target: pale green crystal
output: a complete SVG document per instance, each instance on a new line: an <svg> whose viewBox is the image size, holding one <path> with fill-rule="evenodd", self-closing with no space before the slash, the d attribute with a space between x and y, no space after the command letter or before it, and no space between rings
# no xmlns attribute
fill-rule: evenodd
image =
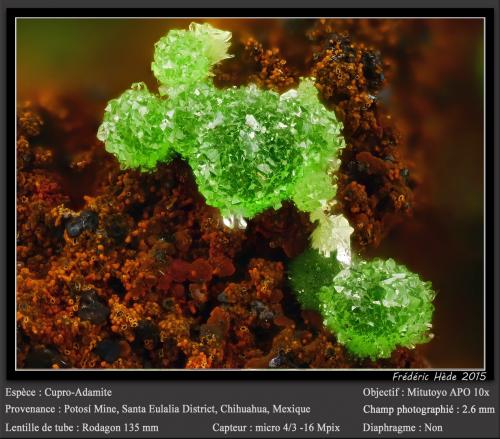
<svg viewBox="0 0 500 439"><path fill-rule="evenodd" d="M396 264L392 259L385 260L375 259L371 261L362 261L340 272L334 279L331 285L322 287L319 292L320 310L325 320L325 324L336 336L338 341L354 354L360 357L369 357L373 359L389 357L395 348L399 346L410 348L414 348L416 344L428 342L432 337L430 333L432 317L434 309L432 302L435 296L431 283L422 281L417 274L412 273L405 266Z"/></svg>
<svg viewBox="0 0 500 439"><path fill-rule="evenodd" d="M174 153L166 137L166 130L171 124L169 116L165 110L165 104L161 99L148 91L144 83L132 84L131 89L126 91L119 97L110 101L105 110L103 121L98 131L97 137L105 143L107 151L115 155L123 168L136 168L146 171L154 169L158 162L169 161Z"/></svg>
<svg viewBox="0 0 500 439"><path fill-rule="evenodd" d="M317 226L311 235L311 246L317 250L326 257L329 257L331 253L335 252L338 260L344 265L349 265L351 262L351 253L350 238L353 230L346 218L342 215L326 215L321 207L310 214L310 218L311 222L318 222Z"/></svg>
<svg viewBox="0 0 500 439"><path fill-rule="evenodd" d="M317 169L316 171L313 166L304 169L302 175L296 180L291 197L298 209L302 211L311 212L319 208L335 197L336 193L336 185L332 182L330 177L325 170Z"/></svg>

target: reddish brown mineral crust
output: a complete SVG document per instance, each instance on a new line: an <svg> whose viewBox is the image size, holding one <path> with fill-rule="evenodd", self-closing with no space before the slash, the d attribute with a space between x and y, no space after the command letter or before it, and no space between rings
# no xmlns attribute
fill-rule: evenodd
<svg viewBox="0 0 500 439"><path fill-rule="evenodd" d="M310 311L301 311L285 280L286 263L306 248L313 225L289 203L276 212L268 211L250 221L246 232L225 228L216 209L206 206L195 185L188 166L179 160L150 174L119 170L116 162L92 138L98 114L84 111L86 104L71 105L71 101L45 99L19 111L18 164L18 284L17 289L18 367L36 367L49 363L51 367L108 368L264 368L418 367L425 364L417 353L398 349L390 360L372 363L351 358L323 327L320 316ZM397 153L398 139L369 94L362 58L369 50L340 38L318 54L312 66L322 95L344 119L348 144L343 156L338 199L356 230L356 238L363 246L379 242L394 216L407 211L411 193L400 171L404 168ZM253 40L246 45L253 51L259 74L253 78L263 87L284 90L298 81L276 50L265 50ZM119 356L112 361L98 348L104 340L118 345ZM76 191L71 182L74 177L83 181L91 174L95 180L86 193ZM62 143L66 156L65 160L57 149ZM42 351L48 359L40 361Z"/></svg>
<svg viewBox="0 0 500 439"><path fill-rule="evenodd" d="M322 95L344 122L344 134L347 145L342 156L342 163L338 179L339 188L337 197L342 209L355 229L354 238L362 245L377 245L393 224L411 211L412 193L407 166L401 158L399 148L401 141L400 136L395 130L390 116L386 115L379 103L377 95L384 83L384 66L379 52L360 43L353 43L347 35L332 33L331 27L326 24L321 33L321 24L311 33L311 37L321 44L322 49L315 53L315 63L313 67L313 74L317 79L317 87Z"/></svg>
<svg viewBox="0 0 500 439"><path fill-rule="evenodd" d="M272 89L279 92L283 92L297 85L298 84L297 73L293 74L287 64L287 62L280 54L279 48L275 48L264 50L261 44L251 37L245 43L245 50L247 54L255 63L259 72L250 76L250 82L256 83L259 87L263 88Z"/></svg>

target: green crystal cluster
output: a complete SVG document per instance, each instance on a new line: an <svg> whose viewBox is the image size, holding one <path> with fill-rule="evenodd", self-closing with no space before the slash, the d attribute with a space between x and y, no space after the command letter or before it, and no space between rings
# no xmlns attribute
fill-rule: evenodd
<svg viewBox="0 0 500 439"><path fill-rule="evenodd" d="M144 83L136 84L108 104L98 134L108 151L117 157L122 167L152 172L160 162L168 163L176 154L187 161L191 167L199 189L209 205L219 208L227 226L245 225L244 217L250 218L268 208L279 208L283 200L292 200L300 210L310 213L310 220L318 224L311 236L311 248L291 262L289 280L301 306L321 312L326 325L354 355L373 358L388 357L396 346L410 347L429 340L434 296L431 285L392 260L351 262L350 236L353 230L343 215L327 215L325 210L335 195L336 187L332 177L339 166L339 152L344 146L341 123L319 101L313 78L303 78L298 88L281 94L251 86L216 89L211 79L213 66L227 57L231 34L208 25L192 23L188 30L173 30L156 42L152 70L159 83L159 94L150 92Z"/></svg>
<svg viewBox="0 0 500 439"><path fill-rule="evenodd" d="M398 346L414 348L416 344L425 343L431 339L430 329L434 307L432 303L435 295L430 282L425 282L402 265L397 265L393 259L384 260L375 259L371 261L361 261L337 274L331 283L320 288L317 299L320 303L320 311L325 320L325 324L336 336L338 341L354 354L360 357L369 357L373 359L389 357L394 349Z"/></svg>
<svg viewBox="0 0 500 439"><path fill-rule="evenodd" d="M434 307L432 303L435 296L431 283L423 281L415 274L402 265L397 265L393 259L386 260L358 261L349 266L342 265L336 254L325 256L315 249L309 249L291 261L288 276L290 285L302 307L319 312L323 316L325 326L336 335L338 342L344 345L354 355L373 359L389 357L397 346L412 348L417 344L424 343L433 338L430 332Z"/></svg>
<svg viewBox="0 0 500 439"><path fill-rule="evenodd" d="M227 51L231 34L214 28L207 24L192 24L188 30L173 30L156 43L152 70L160 84L160 96L149 92L144 85L137 85L109 103L97 137L106 144L107 150L117 156L123 168L137 168L144 171L153 170L158 162L169 162L176 153L187 161L192 169L199 189L209 205L219 208L224 216L252 217L268 208L279 208L283 200L293 200L300 210L311 212L335 196L335 187L328 173L338 168L338 152L345 145L341 132L342 126L333 113L322 106L312 79L304 78L298 88L281 94L251 86L217 89L210 79L212 66L228 57Z"/></svg>
<svg viewBox="0 0 500 439"><path fill-rule="evenodd" d="M206 81L211 74L212 67L224 59L232 57L227 52L230 45L231 33L214 28L208 24L190 23L189 31L181 30L171 30L155 44L154 59L150 67L160 84L160 94L175 95L196 84Z"/></svg>
<svg viewBox="0 0 500 439"><path fill-rule="evenodd" d="M318 293L323 286L331 285L336 274L340 272L342 267L335 254L333 254L328 257L324 257L315 249L310 248L297 257L292 260L289 267L289 273L288 277L292 288L296 295L297 299L304 309L314 310L320 313L320 303Z"/></svg>
<svg viewBox="0 0 500 439"><path fill-rule="evenodd" d="M103 121L98 130L98 139L105 141L106 150L118 158L123 167L140 169L144 171L155 169L158 162L168 162L173 158L174 151L167 139L166 129L168 124L168 116L165 112L165 106L162 100L150 93L144 83L135 83L119 97L110 101L106 107Z"/></svg>
<svg viewBox="0 0 500 439"><path fill-rule="evenodd" d="M198 90L196 101L203 101L203 108L197 120L195 135L186 147L179 149L179 153L188 161L194 173L200 192L205 196L207 203L220 209L223 215L237 215L250 218L269 207L280 208L282 200L293 199L302 211L320 207L321 197L308 200L302 194L309 188L317 188L316 192L324 194L325 201L335 194L334 185L328 179L327 171L330 161L341 145L339 129L334 114L326 110L316 98L317 108L308 109L301 101L303 90L315 89L311 80L304 80L300 88L281 95L275 92L262 90L252 86L219 90L214 88ZM304 187L309 175L322 173L323 179L312 180ZM183 118L179 115L178 126L187 127L190 116ZM196 108L194 103L188 108Z"/></svg>

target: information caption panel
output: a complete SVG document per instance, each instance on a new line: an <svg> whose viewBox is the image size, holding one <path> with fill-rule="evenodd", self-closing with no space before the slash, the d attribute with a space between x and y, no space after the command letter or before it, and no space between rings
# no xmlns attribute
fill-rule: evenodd
<svg viewBox="0 0 500 439"><path fill-rule="evenodd" d="M394 372L393 382L347 383L291 382L274 382L272 390L267 382L197 382L133 383L90 384L8 383L3 389L2 437L128 437L270 437L383 437L406 436L423 437L498 437L498 391L493 382L483 381L481 372Z"/></svg>

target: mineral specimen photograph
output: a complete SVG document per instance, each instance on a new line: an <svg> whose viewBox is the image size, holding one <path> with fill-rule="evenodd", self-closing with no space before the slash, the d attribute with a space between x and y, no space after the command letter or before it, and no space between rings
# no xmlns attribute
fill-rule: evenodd
<svg viewBox="0 0 500 439"><path fill-rule="evenodd" d="M16 364L18 369L68 369L175 370L180 369L289 370L481 368L484 360L484 48L482 19L356 18L279 19L209 18L204 19L18 18L16 24L16 224Z"/></svg>

